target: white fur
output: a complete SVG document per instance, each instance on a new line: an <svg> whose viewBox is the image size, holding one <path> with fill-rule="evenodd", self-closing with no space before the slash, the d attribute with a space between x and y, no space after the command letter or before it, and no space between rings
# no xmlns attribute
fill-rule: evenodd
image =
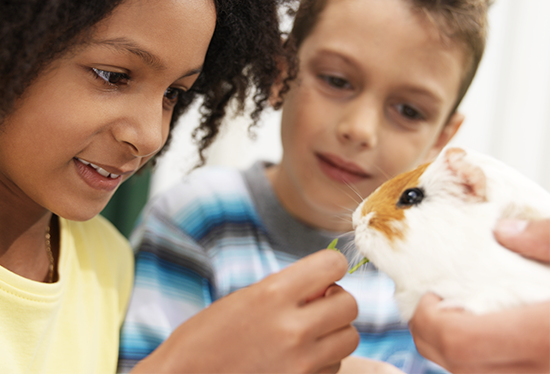
<svg viewBox="0 0 550 374"><path fill-rule="evenodd" d="M419 181L419 186L425 189L425 199L418 205L405 209L405 236L403 240L390 241L381 233L369 227L369 221L374 212L361 217L362 203L353 215L357 250L393 279L396 285L395 295L403 319L409 321L421 296L427 292L434 292L444 299L442 307L460 307L477 314L481 314L534 302L550 299L550 266L523 257L500 246L493 236L493 227L502 216L538 219L550 216L550 193L506 165L490 157L468 150L464 160L469 164L479 166L486 177L486 202L471 201L466 197L458 176L449 167L445 157L445 151L425 170Z"/></svg>

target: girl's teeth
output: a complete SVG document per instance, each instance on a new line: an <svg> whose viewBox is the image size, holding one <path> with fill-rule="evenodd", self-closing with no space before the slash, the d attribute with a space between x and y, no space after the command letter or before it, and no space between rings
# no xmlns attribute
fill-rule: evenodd
<svg viewBox="0 0 550 374"><path fill-rule="evenodd" d="M105 177L109 177L110 173L101 168L96 168L97 172L103 176Z"/></svg>
<svg viewBox="0 0 550 374"><path fill-rule="evenodd" d="M78 158L79 161L86 165L90 166L96 170L99 174L105 177L109 177L113 179L117 178L120 175L110 173L98 166L94 164Z"/></svg>

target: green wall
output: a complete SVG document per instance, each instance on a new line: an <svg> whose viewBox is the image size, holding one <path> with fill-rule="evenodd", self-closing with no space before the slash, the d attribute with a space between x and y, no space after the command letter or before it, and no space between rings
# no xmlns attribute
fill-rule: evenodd
<svg viewBox="0 0 550 374"><path fill-rule="evenodd" d="M108 204L100 214L111 221L118 229L122 234L128 238L134 227L135 222L148 198L150 185L151 173L151 167L145 167L139 173L134 175L119 187Z"/></svg>

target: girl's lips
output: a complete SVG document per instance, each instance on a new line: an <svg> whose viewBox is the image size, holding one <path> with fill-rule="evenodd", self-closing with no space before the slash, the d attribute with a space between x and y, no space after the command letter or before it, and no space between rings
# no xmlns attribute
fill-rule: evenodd
<svg viewBox="0 0 550 374"><path fill-rule="evenodd" d="M88 166L90 166L94 169L100 174L105 177L108 177L114 179L118 178L120 174L109 173L109 172L102 168L94 164L87 161L83 160L79 158L75 158L79 161Z"/></svg>
<svg viewBox="0 0 550 374"><path fill-rule="evenodd" d="M74 158L74 164L80 177L91 187L98 190L109 191L116 189L121 182L121 176L119 175L107 172L106 170L84 160L78 158Z"/></svg>
<svg viewBox="0 0 550 374"><path fill-rule="evenodd" d="M355 183L370 177L371 176L357 166L351 163L346 162L334 156L317 154L317 157L321 170L331 179L341 183Z"/></svg>

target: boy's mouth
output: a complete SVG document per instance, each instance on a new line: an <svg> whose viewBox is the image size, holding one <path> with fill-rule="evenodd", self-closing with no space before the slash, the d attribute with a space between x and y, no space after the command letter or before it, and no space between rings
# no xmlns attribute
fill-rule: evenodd
<svg viewBox="0 0 550 374"><path fill-rule="evenodd" d="M322 169L328 177L339 182L350 183L355 183L370 177L372 177L361 169L361 168L354 164L345 161L335 156L322 154L317 154L317 158Z"/></svg>

